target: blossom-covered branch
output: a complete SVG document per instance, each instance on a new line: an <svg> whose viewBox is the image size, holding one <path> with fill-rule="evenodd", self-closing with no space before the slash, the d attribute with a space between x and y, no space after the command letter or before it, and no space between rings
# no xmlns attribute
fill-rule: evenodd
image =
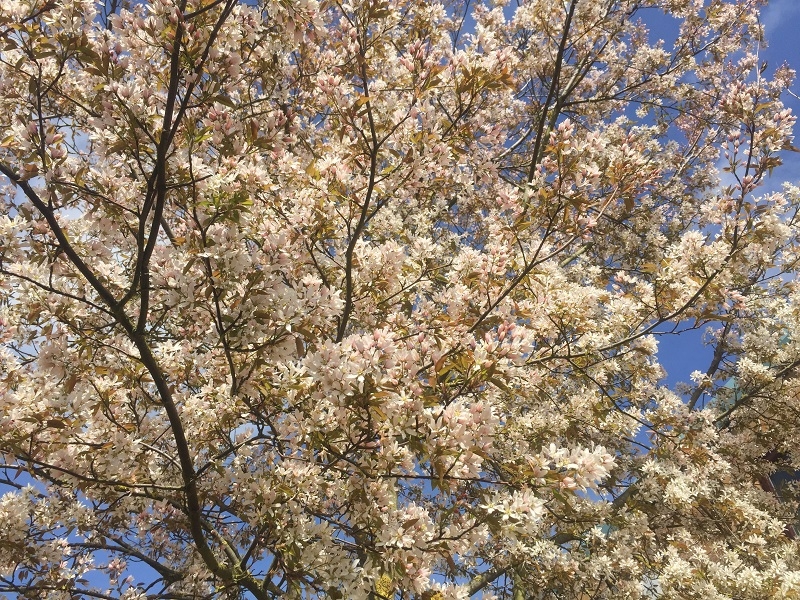
<svg viewBox="0 0 800 600"><path fill-rule="evenodd" d="M798 385L800 302L797 285L800 190L769 180L792 145L793 114L780 101L794 79L788 66L769 69L757 57L763 34L756 0L461 1L381 0L114 0L9 0L0 14L0 595L61 598L458 599L473 598L789 598L800 593L800 561L793 535L799 494L789 480L800 467ZM714 352L682 386L665 386L658 344L667 336L700 328ZM675 39L657 40L648 26L674 17Z"/></svg>

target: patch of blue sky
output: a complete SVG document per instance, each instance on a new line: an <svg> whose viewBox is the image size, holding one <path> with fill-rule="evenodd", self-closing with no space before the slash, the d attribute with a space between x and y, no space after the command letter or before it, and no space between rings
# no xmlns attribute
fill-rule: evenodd
<svg viewBox="0 0 800 600"><path fill-rule="evenodd" d="M704 370L713 357L713 348L705 343L709 340L709 329L714 329L713 325L696 326L692 323L686 323L672 331L662 329L659 338L659 361L667 373L663 383L673 389L678 382L687 382L692 371ZM800 67L800 52L795 31L796 20L800 17L800 3L795 0L771 0L761 13L761 22L765 30L765 42L759 46L759 63L767 62L766 76L785 63L794 68ZM765 179L756 191L757 196L781 191L785 183L800 184L800 153L782 151L781 156L784 164L776 169L774 175ZM679 22L662 14L646 22L651 30L651 40L663 39L667 42L675 37ZM793 89L787 90L782 99L784 103L796 115L800 114L800 96L796 83ZM723 171L728 162L721 156L718 165L721 187L737 183L732 175Z"/></svg>

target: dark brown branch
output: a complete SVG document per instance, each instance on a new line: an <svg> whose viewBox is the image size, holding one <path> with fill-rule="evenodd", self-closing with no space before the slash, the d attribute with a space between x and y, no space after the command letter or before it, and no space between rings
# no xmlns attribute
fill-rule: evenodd
<svg viewBox="0 0 800 600"><path fill-rule="evenodd" d="M149 309L150 281L149 265L156 243L162 220L167 190L167 181L166 177L168 153L172 137L173 117L180 81L180 52L184 28L182 18L176 24L175 39L170 62L170 77L162 125L162 129L156 156L155 171L155 201L151 229L141 253L138 268L140 275L140 309L135 332L142 335L146 325ZM140 226L138 244L142 245L145 225L149 215L149 210L143 210L140 220ZM178 7L182 14L185 9L186 0Z"/></svg>
<svg viewBox="0 0 800 600"><path fill-rule="evenodd" d="M720 339L711 362L706 372L706 377L710 378L717 372L724 357L726 348L725 339L731 328L731 322L726 322L720 335ZM705 390L704 384L699 384L693 392L688 402L688 406L689 410L693 410Z"/></svg>
<svg viewBox="0 0 800 600"><path fill-rule="evenodd" d="M472 596L486 587L502 576L508 573L512 568L512 566L501 566L495 565L486 571L474 577L470 582L467 589L468 596ZM576 539L575 536L565 533L561 533L554 536L550 541L557 545L560 545Z"/></svg>
<svg viewBox="0 0 800 600"><path fill-rule="evenodd" d="M530 167L527 178L529 184L534 178L536 167L539 161L541 153L544 147L543 142L544 131L550 105L556 95L562 66L572 19L577 5L577 0L571 0L570 6L567 14L556 60L553 76L547 98L542 108L542 112L539 122Z"/></svg>
<svg viewBox="0 0 800 600"><path fill-rule="evenodd" d="M94 550L104 550L127 555L148 565L160 575L166 582L173 582L182 579L183 575L179 572L145 555L129 545L120 538L116 537L108 537L115 545L94 542L76 543L70 543L70 547Z"/></svg>
<svg viewBox="0 0 800 600"><path fill-rule="evenodd" d="M52 208L42 200L29 183L18 175L6 164L0 163L0 172L7 177L22 190L25 195L44 217L63 251L95 291L110 308L117 318L119 307L116 299L109 289L99 280L91 269L78 254L69 241L58 221Z"/></svg>
<svg viewBox="0 0 800 600"><path fill-rule="evenodd" d="M353 296L354 289L353 274L353 257L357 243L368 221L369 209L376 181L377 162L380 145L377 136L373 113L369 96L368 74L366 66L365 41L361 41L359 57L361 76L363 83L364 95L367 99L365 103L370 131L370 153L369 178L359 220L351 235L345 255L346 260L345 269L345 305L339 322L336 341L340 342L344 337L349 319L352 312L354 303Z"/></svg>
<svg viewBox="0 0 800 600"><path fill-rule="evenodd" d="M765 383L743 394L734 401L732 405L714 420L715 425L721 428L727 427L730 423L730 416L737 410L756 396L770 384ZM781 381L786 377L794 373L797 368L800 367L800 358L779 369L772 377L772 381Z"/></svg>

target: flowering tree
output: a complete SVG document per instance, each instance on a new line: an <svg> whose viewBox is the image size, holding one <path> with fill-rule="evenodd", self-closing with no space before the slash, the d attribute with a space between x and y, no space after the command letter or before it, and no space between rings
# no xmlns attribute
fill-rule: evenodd
<svg viewBox="0 0 800 600"><path fill-rule="evenodd" d="M781 501L756 483L772 471L800 468L800 338L800 291L797 284L800 189L763 195L757 188L791 147L792 117L779 101L793 74L784 66L769 74L756 56L762 33L755 0L527 0L515 8L499 0L262 0L4 0L0 5L0 379L0 595L34 598L468 598L800 598L800 551L785 531L798 505L788 490ZM714 354L685 389L667 390L658 360L658 336L703 327ZM646 23L675 17L676 39L654 41Z"/></svg>

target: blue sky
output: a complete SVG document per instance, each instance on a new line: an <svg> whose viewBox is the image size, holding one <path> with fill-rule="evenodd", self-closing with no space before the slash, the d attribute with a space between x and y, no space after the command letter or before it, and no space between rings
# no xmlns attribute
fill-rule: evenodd
<svg viewBox="0 0 800 600"><path fill-rule="evenodd" d="M800 70L800 35L797 30L800 22L800 0L771 0L768 5L762 12L762 21L766 30L767 47L763 51L764 59L768 61L770 71L781 64L786 63L796 70ZM785 153L783 157L785 162L783 167L775 172L775 180L800 184L800 153ZM794 114L800 118L800 100L787 93L784 97L785 104L792 109ZM800 146L800 126L795 126L795 145ZM792 92L800 96L800 84L796 81L792 88Z"/></svg>
<svg viewBox="0 0 800 600"><path fill-rule="evenodd" d="M762 9L761 19L766 31L766 45L760 51L760 57L768 62L767 76L773 73L775 69L785 63L796 70L800 71L800 34L797 27L800 22L800 0L771 0L766 8ZM690 331L677 336L661 336L659 344L659 360L667 371L665 382L671 387L676 383L681 381L688 382L690 373L695 370L705 371L710 363L712 350L702 344L703 334L707 328L705 326L698 330ZM765 184L761 191L780 190L784 182L800 185L800 153L783 152L782 156L784 163ZM793 113L800 118L800 100L787 93L783 99L786 106L792 108ZM795 145L800 146L800 123L795 128ZM800 96L800 82L795 82L791 91ZM658 32L659 27L665 24L653 24L652 34L667 36Z"/></svg>

